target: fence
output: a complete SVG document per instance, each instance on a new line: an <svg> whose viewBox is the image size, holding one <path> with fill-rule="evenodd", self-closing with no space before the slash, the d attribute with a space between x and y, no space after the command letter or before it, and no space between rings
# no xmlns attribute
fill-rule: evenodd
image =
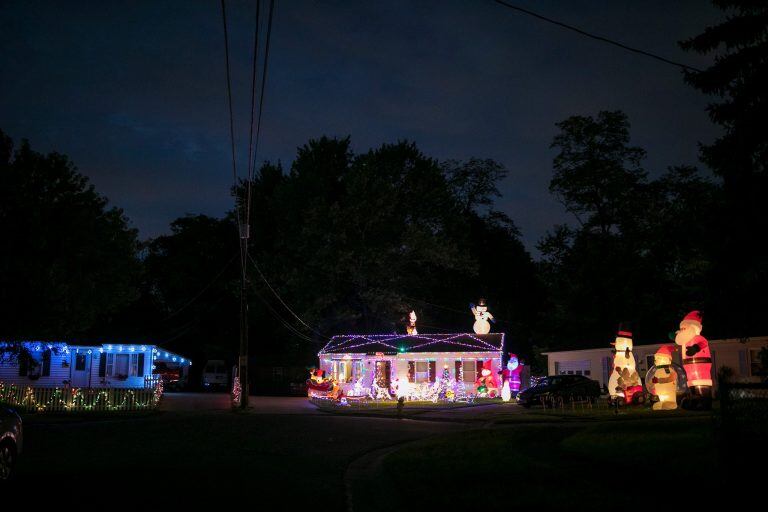
<svg viewBox="0 0 768 512"><path fill-rule="evenodd" d="M23 411L44 413L59 412L137 411L154 410L158 405L163 393L162 381L158 381L153 388L102 388L42 387L22 386L0 382L0 404L8 405Z"/></svg>

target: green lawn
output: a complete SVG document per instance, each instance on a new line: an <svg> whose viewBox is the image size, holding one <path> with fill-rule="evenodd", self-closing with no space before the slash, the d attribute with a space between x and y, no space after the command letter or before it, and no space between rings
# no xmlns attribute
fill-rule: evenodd
<svg viewBox="0 0 768 512"><path fill-rule="evenodd" d="M355 503L366 503L366 510L420 510L438 507L477 509L484 503L497 505L507 502L520 506L559 507L582 503L637 507L660 489L668 488L668 499L675 500L684 474L708 475L715 470L715 451L711 422L694 417L678 416L663 420L613 421L582 424L569 421L553 424L518 424L513 427L475 430L443 435L404 446L381 461L375 486L361 485L354 490ZM657 478L669 483L656 486Z"/></svg>

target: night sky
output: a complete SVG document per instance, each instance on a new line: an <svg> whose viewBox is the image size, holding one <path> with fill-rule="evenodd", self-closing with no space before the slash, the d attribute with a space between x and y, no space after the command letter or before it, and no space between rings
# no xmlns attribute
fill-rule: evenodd
<svg viewBox="0 0 768 512"><path fill-rule="evenodd" d="M708 99L683 83L680 69L575 34L484 0L440 1L277 1L263 123L262 157L289 165L298 146L318 136L351 136L356 152L407 137L429 156L440 158L494 158L510 169L498 205L516 221L529 248L555 223L568 220L562 208L547 191L554 153L549 147L557 122L572 114L594 114L603 109L626 110L632 123L633 142L649 151L646 168L654 176L670 165L697 163L697 142L709 142L718 132L704 113ZM170 220L187 213L223 214L230 206L231 167L220 3L216 1L47 2L20 0L0 3L0 127L16 140L27 137L36 150L65 152L113 204L123 208L144 238L167 232ZM677 49L676 41L696 34L722 17L707 1L518 1L519 5L576 26L702 68L708 61ZM244 171L250 92L250 72L255 2L229 1L229 11L236 120Z"/></svg>

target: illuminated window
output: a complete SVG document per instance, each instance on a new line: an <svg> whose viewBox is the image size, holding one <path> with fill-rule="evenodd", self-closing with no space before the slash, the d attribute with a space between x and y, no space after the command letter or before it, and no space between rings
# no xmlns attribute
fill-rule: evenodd
<svg viewBox="0 0 768 512"><path fill-rule="evenodd" d="M476 360L463 360L462 363L464 382L473 382L477 379L476 370Z"/></svg>
<svg viewBox="0 0 768 512"><path fill-rule="evenodd" d="M426 361L415 361L415 382L429 382L429 363Z"/></svg>
<svg viewBox="0 0 768 512"><path fill-rule="evenodd" d="M130 371L129 375L132 376L140 376L138 364L138 354L131 354L130 357Z"/></svg>

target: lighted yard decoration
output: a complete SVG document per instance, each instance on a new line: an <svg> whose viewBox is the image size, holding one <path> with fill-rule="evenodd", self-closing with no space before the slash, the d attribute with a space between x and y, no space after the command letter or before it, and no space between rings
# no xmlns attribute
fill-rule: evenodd
<svg viewBox="0 0 768 512"><path fill-rule="evenodd" d="M678 376L673 364L673 353L677 348L673 345L664 345L658 349L654 356L654 366L648 370L645 381L648 392L658 397L658 401L653 405L653 410L672 410L677 408L677 394Z"/></svg>
<svg viewBox="0 0 768 512"><path fill-rule="evenodd" d="M708 341L701 335L702 329L702 314L698 311L691 311L681 321L674 342L681 347L683 367L686 373L690 396L683 399L682 406L686 408L699 409L711 409L712 391L713 382L711 375L712 361Z"/></svg>
<svg viewBox="0 0 768 512"><path fill-rule="evenodd" d="M318 369L312 369L310 372L310 376L307 382L307 387L308 397L313 398L328 398L332 394L334 386L331 379L326 378L324 370Z"/></svg>
<svg viewBox="0 0 768 512"><path fill-rule="evenodd" d="M478 334L488 334L490 331L490 322L494 321L494 317L488 310L487 304L485 298L480 298L477 306L470 302L470 309L475 319L473 326L474 332Z"/></svg>
<svg viewBox="0 0 768 512"><path fill-rule="evenodd" d="M483 362L482 368L480 374L475 383L477 394L478 396L495 398L498 394L498 382L493 374L491 361L488 360Z"/></svg>
<svg viewBox="0 0 768 512"><path fill-rule="evenodd" d="M608 392L612 400L624 399L625 403L631 403L635 392L637 391L636 386L640 385L639 376L636 370L636 362L632 351L633 345L632 332L620 328L613 344L614 348L613 369L609 378L608 385ZM630 388L631 395L627 398L626 391Z"/></svg>
<svg viewBox="0 0 768 512"><path fill-rule="evenodd" d="M515 396L520 390L521 381L520 377L521 367L518 358L515 353L510 353L508 362L506 367L502 372L502 390L501 394L502 398L505 402L510 400L512 396Z"/></svg>
<svg viewBox="0 0 768 512"><path fill-rule="evenodd" d="M418 333L416 325L417 317L415 311L412 310L409 315L408 323L406 327L406 331L408 335L417 335Z"/></svg>

